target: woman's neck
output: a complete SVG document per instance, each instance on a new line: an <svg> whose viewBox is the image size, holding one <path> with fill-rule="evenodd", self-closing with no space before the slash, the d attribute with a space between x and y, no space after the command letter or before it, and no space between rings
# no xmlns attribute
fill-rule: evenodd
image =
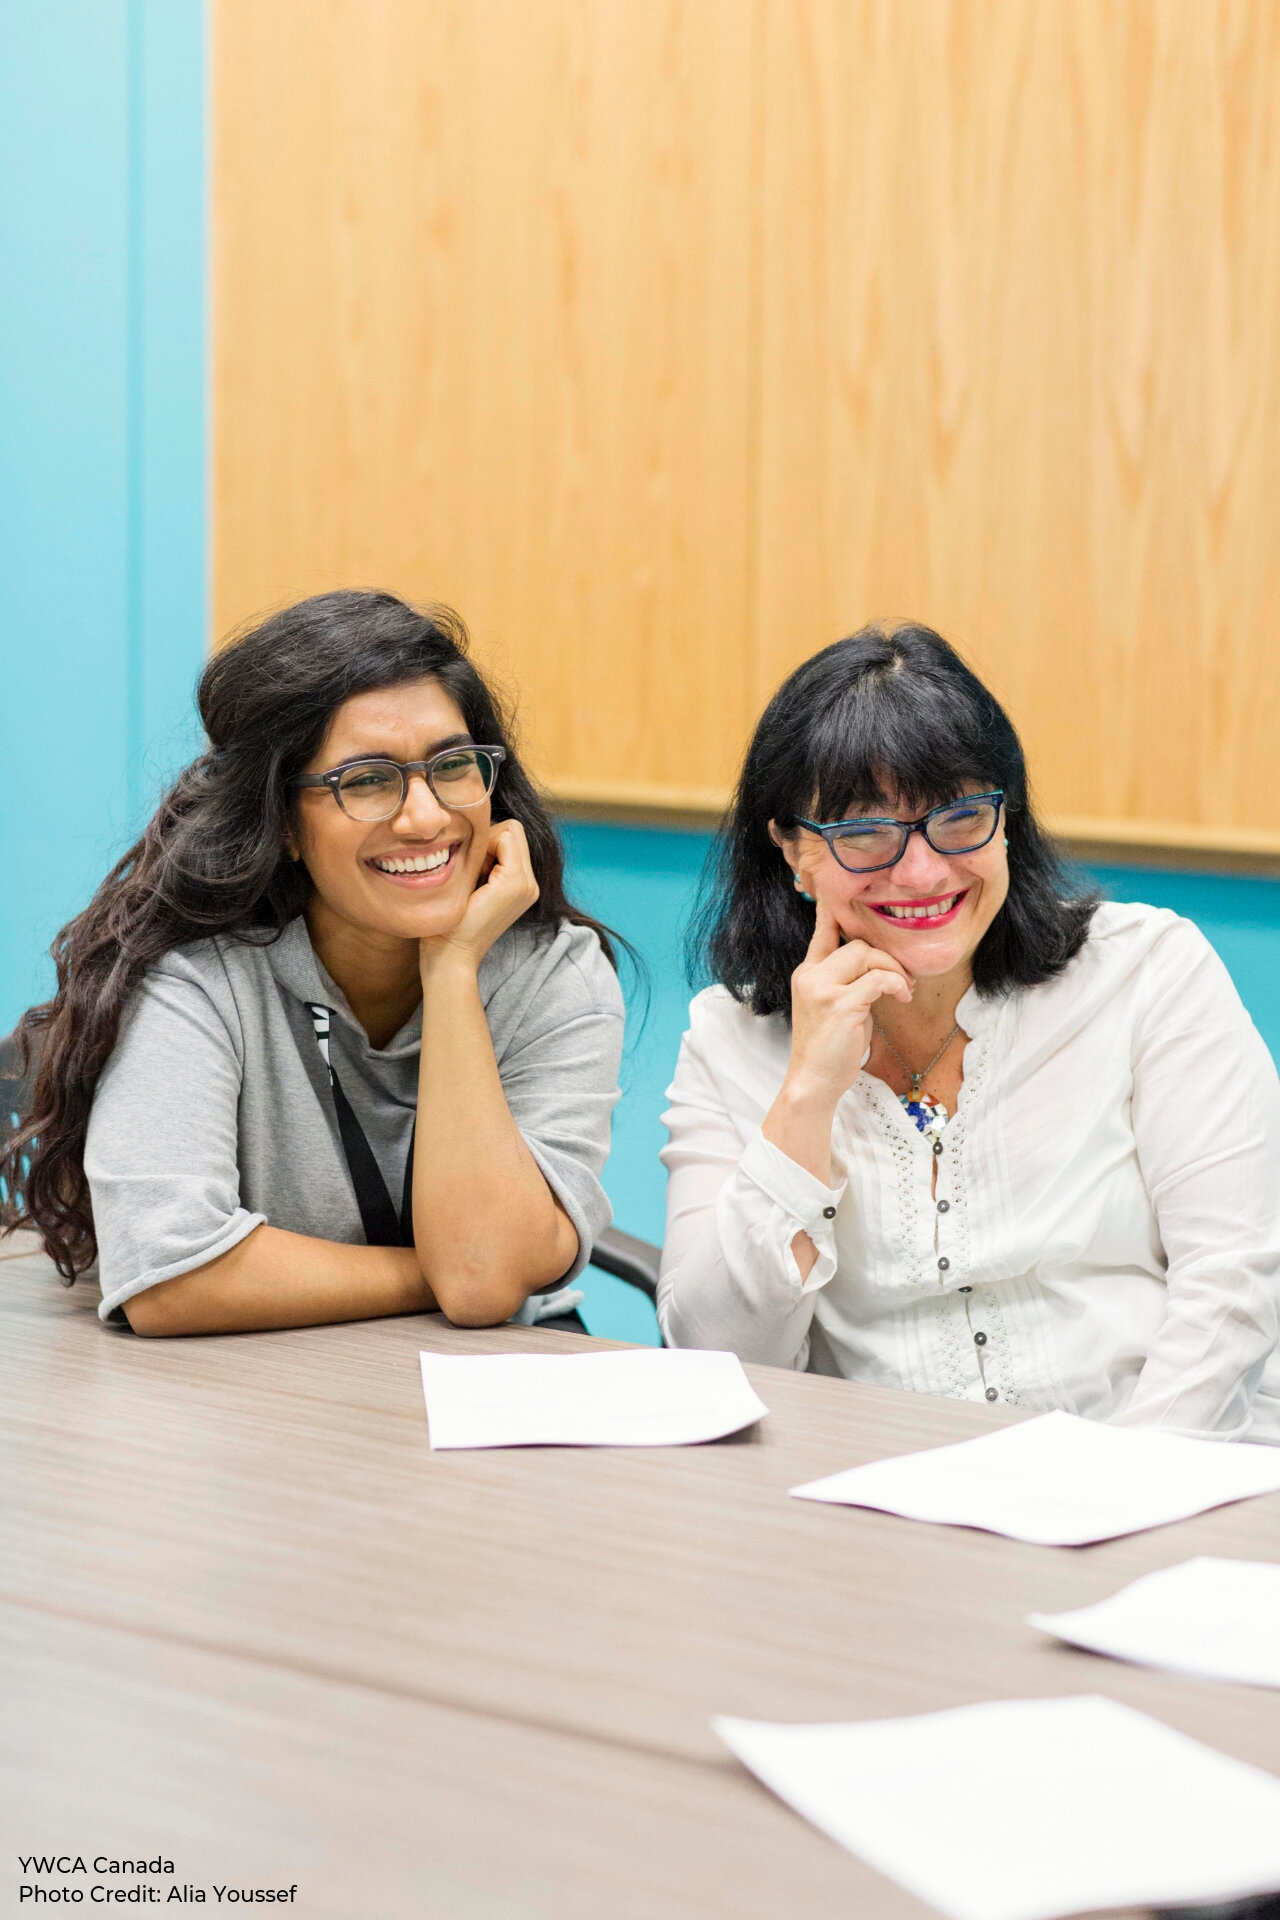
<svg viewBox="0 0 1280 1920"><path fill-rule="evenodd" d="M409 1019L422 998L418 943L370 933L336 916L317 898L313 898L305 914L310 941L318 959L342 992L374 1049L385 1048Z"/></svg>
<svg viewBox="0 0 1280 1920"><path fill-rule="evenodd" d="M943 1039L955 1025L959 1002L972 984L972 970L966 965L943 975L916 979L910 1003L884 996L876 1003L872 1012L875 1023L907 1056Z"/></svg>

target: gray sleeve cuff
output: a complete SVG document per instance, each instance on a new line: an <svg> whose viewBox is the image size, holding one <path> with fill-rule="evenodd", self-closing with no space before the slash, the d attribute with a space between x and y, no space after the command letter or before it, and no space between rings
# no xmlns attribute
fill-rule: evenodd
<svg viewBox="0 0 1280 1920"><path fill-rule="evenodd" d="M99 1318L105 1322L113 1318L130 1299L154 1286L208 1264L238 1245L258 1226L265 1223L267 1216L240 1208L226 1221L221 1231L205 1244L160 1267L148 1270L105 1291L98 1310Z"/></svg>
<svg viewBox="0 0 1280 1920"><path fill-rule="evenodd" d="M566 1286L578 1276L588 1263L595 1239L608 1225L612 1216L611 1207L598 1181L579 1163L572 1161L566 1166L566 1157L546 1150L539 1142L522 1133L526 1145L553 1194L568 1216L578 1236L578 1250L571 1265L544 1293Z"/></svg>

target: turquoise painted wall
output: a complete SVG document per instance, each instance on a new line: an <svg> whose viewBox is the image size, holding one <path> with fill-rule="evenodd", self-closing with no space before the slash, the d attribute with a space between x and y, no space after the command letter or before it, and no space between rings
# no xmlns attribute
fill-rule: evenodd
<svg viewBox="0 0 1280 1920"><path fill-rule="evenodd" d="M0 914L0 1033L52 985L47 947L145 817L166 776L198 749L190 693L205 651L205 184L203 8L198 0L5 0L0 5L0 234L7 283L0 314L0 835L5 857L4 911Z"/></svg>
<svg viewBox="0 0 1280 1920"><path fill-rule="evenodd" d="M708 835L566 822L570 886L578 902L630 939L648 962L652 984L647 1016L634 984L624 976L631 1011L622 1079L623 1097L615 1118L613 1149L604 1176L618 1226L658 1243L662 1240L665 1176L656 1156L665 1138L659 1118L685 1023L689 992L683 973L682 934L700 887L710 839ZM1092 869L1092 877L1112 897L1167 906L1195 921L1218 950L1272 1054L1280 1060L1280 880L1107 867ZM652 1342L656 1337L652 1313L642 1295L603 1274L589 1273L584 1316L593 1333Z"/></svg>

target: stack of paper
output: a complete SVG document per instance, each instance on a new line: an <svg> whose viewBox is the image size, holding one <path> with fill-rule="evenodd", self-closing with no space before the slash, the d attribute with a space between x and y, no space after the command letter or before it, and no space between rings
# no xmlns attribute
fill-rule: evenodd
<svg viewBox="0 0 1280 1920"><path fill-rule="evenodd" d="M783 1800L871 1866L956 1920L1042 1920L1091 1910L1230 1900L1280 1889L1280 1782L1118 1703L1087 1697L996 1702L918 1717L867 1723L793 1726L719 1718L713 1726L737 1757Z"/></svg>
<svg viewBox="0 0 1280 1920"><path fill-rule="evenodd" d="M769 1411L751 1388L737 1356L717 1351L640 1349L563 1355L446 1356L422 1351L420 1359L432 1449L482 1448L529 1445L659 1446L710 1441L751 1425Z"/></svg>
<svg viewBox="0 0 1280 1920"><path fill-rule="evenodd" d="M1280 1688L1280 1565L1201 1557L1146 1575L1099 1604L1059 1615L1028 1615L1031 1624L1077 1646L1125 1660L1214 1679Z"/></svg>
<svg viewBox="0 0 1280 1920"><path fill-rule="evenodd" d="M1077 1545L1156 1527L1223 1504L1280 1489L1280 1448L1192 1440L1155 1429L1105 1426L1058 1411L960 1443L860 1466L790 1490L798 1497L877 1509L920 1520L980 1528L1038 1544Z"/></svg>

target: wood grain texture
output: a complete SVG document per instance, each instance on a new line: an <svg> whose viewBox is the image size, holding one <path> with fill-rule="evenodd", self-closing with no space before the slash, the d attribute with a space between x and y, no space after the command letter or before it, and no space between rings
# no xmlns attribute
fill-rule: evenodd
<svg viewBox="0 0 1280 1920"><path fill-rule="evenodd" d="M722 803L754 715L785 670L871 616L932 621L989 677L1024 732L1045 811L1076 837L1280 851L1280 652L1272 635L1280 591L1280 13L1266 0L436 0L214 0L215 626L219 634L268 606L331 584L378 584L455 602L475 627L481 655L519 689L535 766L566 800L712 809Z"/></svg>
<svg viewBox="0 0 1280 1920"><path fill-rule="evenodd" d="M219 633L269 604L337 584L373 584L456 604L474 628L482 657L517 685L537 762L547 775L605 783L629 773L664 786L728 781L748 720L754 680L749 632L751 217L751 12L737 0L440 0L219 0L215 8L216 629Z"/></svg>
<svg viewBox="0 0 1280 1920"><path fill-rule="evenodd" d="M933 1710L990 1698L1102 1691L1264 1767L1280 1772L1280 1719L1266 1690L1216 1686L1099 1660L1034 1633L1024 1616L1095 1602L1140 1574L1200 1554L1280 1559L1280 1495L1239 1504L1176 1525L1082 1550L1047 1550L989 1535L788 1499L788 1487L846 1465L966 1437L1008 1420L1001 1409L750 1367L770 1417L738 1441L673 1449L527 1449L433 1454L427 1442L417 1351L584 1351L572 1336L514 1328L462 1333L433 1316L299 1332L158 1342L101 1327L91 1287L62 1292L42 1260L9 1263L0 1300L0 1433L12 1489L0 1511L0 1554L8 1600L94 1626L152 1636L337 1682L711 1766L723 1757L708 1723L715 1712L784 1720L867 1718Z"/></svg>
<svg viewBox="0 0 1280 1920"><path fill-rule="evenodd" d="M1280 473L1280 17L1271 5L1211 0L917 0L769 0L760 527L761 692L814 647L872 615L913 616L934 624L973 658L1022 726L1042 803L1072 833L1273 848L1280 843L1280 764L1273 748L1280 666L1271 620L1280 580L1273 505Z"/></svg>
<svg viewBox="0 0 1280 1920"><path fill-rule="evenodd" d="M0 1737L0 1831L8 1856L75 1850L117 1857L173 1857L177 1873L152 1884L205 1884L205 1912L218 1911L213 1885L298 1886L288 1910L303 1920L652 1920L775 1920L782 1914L874 1913L878 1920L922 1920L927 1910L791 1814L724 1753L704 1765L429 1703L407 1696L0 1603L0 1668L5 1674L5 1715Z"/></svg>

